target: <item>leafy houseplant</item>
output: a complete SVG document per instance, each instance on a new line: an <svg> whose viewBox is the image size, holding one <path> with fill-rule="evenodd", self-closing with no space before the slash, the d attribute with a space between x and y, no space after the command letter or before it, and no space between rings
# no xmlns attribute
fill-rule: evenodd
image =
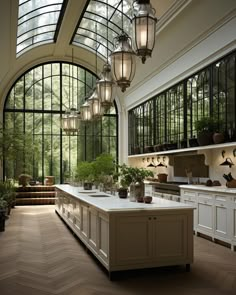
<svg viewBox="0 0 236 295"><path fill-rule="evenodd" d="M5 230L5 221L6 217L7 203L4 199L0 197L0 232L6 231Z"/></svg>
<svg viewBox="0 0 236 295"><path fill-rule="evenodd" d="M145 178L150 176L153 177L154 175L152 171L142 168L132 167L125 164L123 164L118 166L119 168L120 184L122 189L126 189L127 190L129 186L130 188L130 189L135 196L135 186L138 187L139 185L139 193L140 197L144 197L144 186L143 182ZM134 193L131 189L131 183L132 185L133 190L134 188ZM137 194L136 197L138 197Z"/></svg>
<svg viewBox="0 0 236 295"><path fill-rule="evenodd" d="M83 182L84 188L86 190L92 189L92 184L94 180L94 174L93 163L91 162L83 161L79 163L77 167L77 178L81 181Z"/></svg>
<svg viewBox="0 0 236 295"><path fill-rule="evenodd" d="M196 121L195 124L195 128L197 132L197 138L199 145L203 146L204 145L208 145L213 144L213 134L217 127L217 123L215 119L211 117L202 117L202 118Z"/></svg>
<svg viewBox="0 0 236 295"><path fill-rule="evenodd" d="M6 207L8 210L7 214L9 215L10 213L11 208L14 206L15 202L15 198L16 194L15 191L15 187L13 183L10 182L12 181L0 181L0 199L1 199L6 202L7 206Z"/></svg>

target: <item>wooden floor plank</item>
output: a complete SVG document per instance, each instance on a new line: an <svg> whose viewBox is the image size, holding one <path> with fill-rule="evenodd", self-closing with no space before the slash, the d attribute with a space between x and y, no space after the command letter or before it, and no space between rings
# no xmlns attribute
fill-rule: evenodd
<svg viewBox="0 0 236 295"><path fill-rule="evenodd" d="M62 295L122 295L189 294L193 295L197 294L206 295L214 293L214 295L235 294L236 284L236 253L225 247L199 237L194 237L194 262L190 272L186 272L183 266L159 268L150 270L126 271L118 274L115 281L110 281L105 270L72 234L54 211L54 205L45 205L41 206L17 206L12 211L10 219L6 223L6 231L0 233L0 295L51 295L55 294Z"/></svg>

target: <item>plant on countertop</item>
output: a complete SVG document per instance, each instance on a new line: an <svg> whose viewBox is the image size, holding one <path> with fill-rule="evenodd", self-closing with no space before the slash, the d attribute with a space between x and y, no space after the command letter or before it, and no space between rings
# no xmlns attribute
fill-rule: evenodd
<svg viewBox="0 0 236 295"><path fill-rule="evenodd" d="M121 164L123 165L118 165L119 169L120 183L122 187L129 187L132 182L134 182L134 183L143 181L146 177L154 177L154 175L152 171L143 168L133 167L129 166L125 164Z"/></svg>

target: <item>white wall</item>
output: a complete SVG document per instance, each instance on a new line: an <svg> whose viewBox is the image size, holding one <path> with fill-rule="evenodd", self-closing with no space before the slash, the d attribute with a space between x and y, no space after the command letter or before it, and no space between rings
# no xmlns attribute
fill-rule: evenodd
<svg viewBox="0 0 236 295"><path fill-rule="evenodd" d="M226 0L227 1L217 0L199 0L197 1L191 1L182 12L157 35L157 39L152 58L148 60L145 65L141 65L140 60L138 65L135 78L130 87L125 94L125 107L126 111L136 106L192 74L207 65L230 52L236 48L236 1ZM128 128L123 128L124 132L121 140L128 143ZM127 120L125 125L128 126Z"/></svg>

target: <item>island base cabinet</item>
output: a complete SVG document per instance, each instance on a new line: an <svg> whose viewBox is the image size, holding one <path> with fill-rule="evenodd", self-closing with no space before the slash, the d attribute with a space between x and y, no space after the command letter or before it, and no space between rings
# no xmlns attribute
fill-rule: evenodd
<svg viewBox="0 0 236 295"><path fill-rule="evenodd" d="M189 212L179 212L175 214L168 213L155 215L141 216L116 216L114 223L114 234L111 233L112 237L111 244L115 251L110 252L110 267L111 271L126 269L131 269L183 264L189 264L193 262L193 210Z"/></svg>
<svg viewBox="0 0 236 295"><path fill-rule="evenodd" d="M193 238L191 238L192 232L192 225L188 229L188 224L193 222L191 222L192 217L184 215L171 215L167 216L158 216L153 218L154 220L154 259L160 262L165 264L169 261L172 265L175 264L181 264L181 262L186 261L186 265L190 260L192 261L193 254L192 249Z"/></svg>
<svg viewBox="0 0 236 295"><path fill-rule="evenodd" d="M131 269L137 269L170 265L185 264L188 266L193 262L193 208L156 210L129 210L105 211L67 193L57 189L58 200L55 207L56 211L71 229L109 272L110 277L113 272Z"/></svg>

